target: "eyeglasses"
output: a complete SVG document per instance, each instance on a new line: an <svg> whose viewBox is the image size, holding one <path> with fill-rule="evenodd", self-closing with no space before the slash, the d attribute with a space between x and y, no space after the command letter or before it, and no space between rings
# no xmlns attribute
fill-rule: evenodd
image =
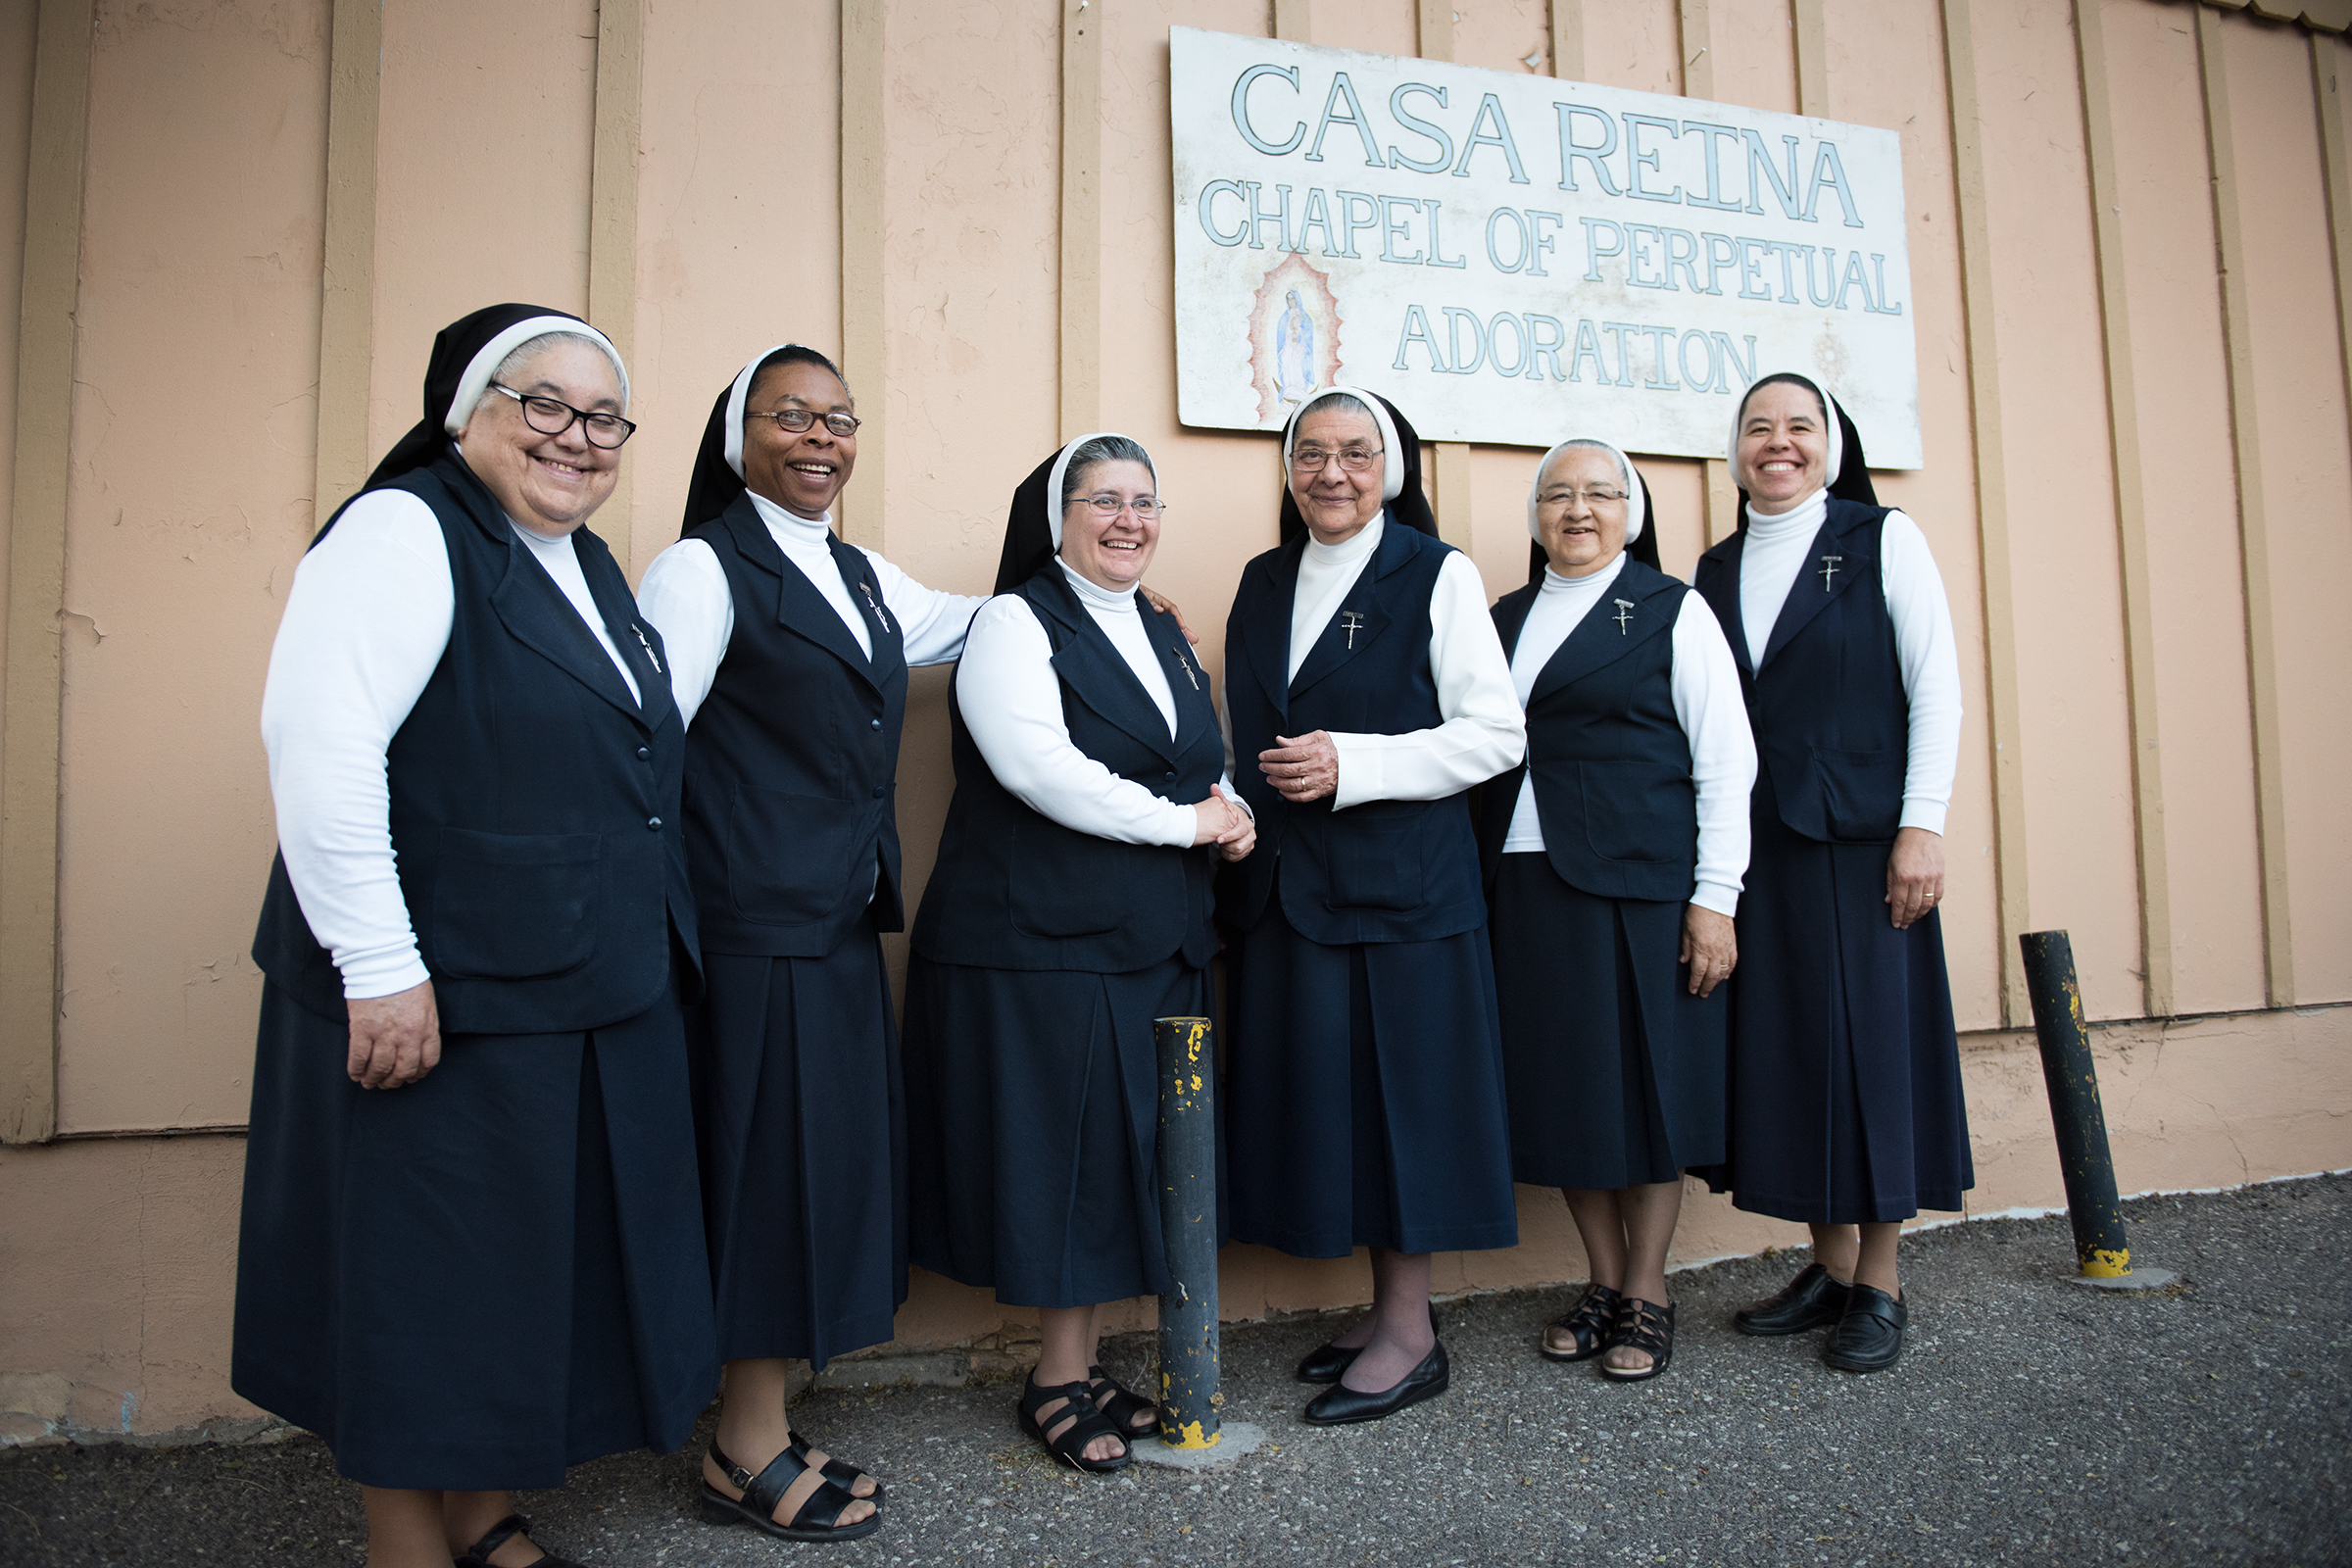
<svg viewBox="0 0 2352 1568"><path fill-rule="evenodd" d="M1104 494L1088 497L1074 497L1068 505L1085 505L1092 508L1104 522L1112 521L1123 510L1132 510L1140 521L1151 522L1165 515L1168 506L1156 498L1146 496L1125 500L1115 496Z"/></svg>
<svg viewBox="0 0 2352 1568"><path fill-rule="evenodd" d="M1571 489L1547 491L1538 498L1538 506L1549 508L1566 507L1581 499L1589 506L1609 502L1623 503L1629 499L1629 493L1619 489L1598 487L1582 490Z"/></svg>
<svg viewBox="0 0 2352 1568"><path fill-rule="evenodd" d="M1303 473L1319 472L1335 456L1344 471L1360 472L1369 468L1375 460L1382 457L1385 449L1368 449L1356 446L1344 447L1335 451L1315 446L1300 446L1293 449L1290 465L1294 470Z"/></svg>
<svg viewBox="0 0 2352 1568"><path fill-rule="evenodd" d="M796 433L808 431L821 417L829 433L838 438L853 437L862 421L855 416L837 411L819 415L813 411L802 408L787 408L770 412L747 411L747 417L771 418L783 430Z"/></svg>
<svg viewBox="0 0 2352 1568"><path fill-rule="evenodd" d="M591 445L610 451L621 447L638 427L635 423L612 413L583 411L552 397L523 394L502 384L491 381L489 388L520 402L526 423L538 433L561 437L575 421L581 424Z"/></svg>

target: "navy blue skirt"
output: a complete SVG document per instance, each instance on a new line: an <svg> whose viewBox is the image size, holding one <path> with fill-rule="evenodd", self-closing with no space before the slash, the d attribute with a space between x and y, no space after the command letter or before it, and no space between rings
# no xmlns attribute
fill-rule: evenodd
<svg viewBox="0 0 2352 1568"><path fill-rule="evenodd" d="M1299 935L1283 916L1278 888L1256 928L1228 950L1228 1042L1224 1099L1231 1238L1308 1257L1345 1256L1360 1245L1411 1253L1512 1247L1517 1235L1493 963L1485 927L1431 941L1324 946Z"/></svg>
<svg viewBox="0 0 2352 1568"><path fill-rule="evenodd" d="M641 1446L665 1451L681 1446L715 1391L716 1367L683 1032L675 997L630 1020L583 1032L521 1036L445 1035L440 1064L421 1081L393 1091L365 1091L346 1077L348 1026L305 1009L273 984L264 986L242 1208L231 1382L238 1395L325 1439L345 1475L379 1488L483 1490L560 1487L567 1465Z"/></svg>
<svg viewBox="0 0 2352 1568"><path fill-rule="evenodd" d="M940 963L915 955L907 982L906 1059L912 1260L962 1284L994 1289L1000 1302L1040 1307L1073 1307L1168 1291L1157 1198L1157 1075L1152 1020L1206 1013L1205 974L1177 956L1135 972L1023 971Z"/></svg>
<svg viewBox="0 0 2352 1568"><path fill-rule="evenodd" d="M1703 1000L1688 992L1688 968L1679 959L1684 904L1599 897L1573 887L1541 852L1503 855L1493 894L1492 928L1510 1119L1513 1175L1519 1182L1571 1189L1612 1189L1677 1181L1683 1168L1715 1166L1725 1155L1728 984Z"/></svg>
<svg viewBox="0 0 2352 1568"><path fill-rule="evenodd" d="M1888 845L1828 844L1797 835L1781 820L1768 770L1760 771L1751 799L1752 848L1738 922L1740 956L1732 1003L1731 1107L1728 1160L1707 1177L1740 1208L1801 1223L1899 1222L1925 1209L1959 1210L1974 1175L1939 915L1933 911L1906 930L1893 929L1885 899Z"/></svg>
<svg viewBox="0 0 2352 1568"><path fill-rule="evenodd" d="M824 957L803 958L705 954L705 997L686 1016L695 1068L704 1194L721 1359L802 1357L820 1369L830 1357L892 1339L896 1311L906 1297L907 1223L904 1104L893 1009L880 943L869 916Z"/></svg>

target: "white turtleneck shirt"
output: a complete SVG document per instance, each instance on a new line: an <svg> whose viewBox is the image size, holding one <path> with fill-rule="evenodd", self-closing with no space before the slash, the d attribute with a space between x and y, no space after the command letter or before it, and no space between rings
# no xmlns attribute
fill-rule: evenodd
<svg viewBox="0 0 2352 1568"><path fill-rule="evenodd" d="M338 967L347 1000L392 995L428 980L399 882L390 830L386 749L419 698L446 651L454 622L455 598L446 538L432 509L410 491L386 488L360 495L297 566L269 662L261 718L281 855L306 921ZM637 701L643 697L591 597L570 534L549 539L508 522L598 641Z"/></svg>
<svg viewBox="0 0 2352 1568"><path fill-rule="evenodd" d="M649 566L636 594L642 613L660 630L670 659L672 689L684 722L689 724L708 696L735 628L734 605L723 568L707 541L689 536L663 550ZM873 551L858 547L873 576L865 580L904 636L906 662L914 667L953 662L961 653L966 627L985 597L956 595L925 588ZM871 657L871 637L830 550L831 518L807 519L754 492L749 497L784 556L830 604L862 651Z"/></svg>
<svg viewBox="0 0 2352 1568"><path fill-rule="evenodd" d="M1757 763L1735 661L1714 614L1697 593L1687 593L1671 632L1671 701L1690 748L1697 821L1695 887L1689 902L1728 916L1735 915L1749 854L1748 801ZM1622 574L1628 556L1622 551L1609 564L1586 577L1567 579L1548 567L1511 655L1510 669L1517 700L1524 706L1544 668ZM1522 781L1502 849L1504 853L1542 852L1544 846L1532 774Z"/></svg>
<svg viewBox="0 0 2352 1568"><path fill-rule="evenodd" d="M1517 764L1524 756L1524 713L1512 690L1510 671L1489 613L1483 580L1466 554L1454 550L1443 561L1432 591L1430 659L1443 722L1432 728L1394 734L1331 734L1339 764L1333 810L1376 800L1433 800L1454 795ZM1376 552L1390 520L1385 513L1340 545L1325 545L1309 537L1303 549L1293 603L1288 674L1293 678ZM1227 720L1227 769L1258 766L1256 758L1235 759Z"/></svg>
<svg viewBox="0 0 2352 1568"><path fill-rule="evenodd" d="M990 599L973 618L956 677L957 703L967 728L999 783L1032 809L1075 831L1118 842L1191 848L1199 830L1195 806L1168 801L1084 753L1070 739L1050 639L1029 603L1010 594ZM1136 605L1135 591L1102 589L1056 559L1055 564L1092 619L1102 629L1162 715L1172 739L1178 729L1174 692ZM1200 679L1199 662L1180 632L1171 628L1174 649L1189 679ZM1228 777L1221 780L1226 795L1238 801Z"/></svg>
<svg viewBox="0 0 2352 1568"><path fill-rule="evenodd" d="M1943 833L1958 759L1963 709L1955 634L1945 590L1924 533L1904 513L1890 510L1883 525L1879 578L1893 630L1900 672L1909 707L1907 763L1900 825ZM1825 520L1829 496L1825 488L1779 516L1758 515L1751 505L1738 590L1750 669L1762 659L1783 607L1797 585L1821 569L1811 546Z"/></svg>

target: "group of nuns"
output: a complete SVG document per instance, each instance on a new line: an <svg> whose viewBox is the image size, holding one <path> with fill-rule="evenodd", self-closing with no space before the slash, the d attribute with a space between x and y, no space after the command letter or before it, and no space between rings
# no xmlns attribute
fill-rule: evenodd
<svg viewBox="0 0 2352 1568"><path fill-rule="evenodd" d="M1648 488L1621 450L1576 438L1544 455L1530 490L1531 580L1491 608L1470 559L1437 538L1411 423L1377 394L1336 387L1308 396L1284 429L1280 544L1243 568L1215 685L1171 605L1143 587L1168 514L1148 450L1116 432L1069 442L1018 483L992 597L931 591L831 527L860 423L841 370L797 343L759 355L719 394L692 473L682 531L635 591L586 521L612 492L630 423L627 368L608 338L564 312L509 304L472 313L435 339L418 422L318 532L291 583L262 708L279 842L253 952L264 985L238 1264L233 1387L324 1440L365 1493L372 1568L552 1567L507 1489L560 1487L566 1466L633 1447L680 1447L717 1387L721 1411L702 1463L702 1515L796 1542L854 1541L880 1526L885 1488L791 1428L787 1369L889 1339L912 1262L1040 1313L1041 1356L1017 1402L1022 1428L1077 1470L1119 1470L1159 1413L1098 1362L1102 1304L1169 1290L1158 1219L1153 1018L1209 1013L1211 957L1226 957L1222 1236L1314 1258L1370 1250L1374 1309L1298 1364L1315 1425L1375 1420L1445 1391L1449 1367L1430 1304L1432 1252L1515 1246L1514 1180L1563 1189L1592 1279L1538 1348L1629 1382L1666 1370L1676 1331L1663 1272L1687 1171L1754 1211L1812 1225L1812 1263L1735 1322L1753 1335L1829 1328L1824 1359L1853 1372L1892 1365L1905 1324L1895 1234L1919 1208L1956 1208L1972 1177L1936 904L1961 705L1948 606L1921 530L1874 501L1854 425L1812 379L1771 374L1741 398L1729 450L1744 513L1688 586L1658 570ZM902 1040L879 939L906 927L893 797L910 665L950 663L954 798L912 933Z"/></svg>

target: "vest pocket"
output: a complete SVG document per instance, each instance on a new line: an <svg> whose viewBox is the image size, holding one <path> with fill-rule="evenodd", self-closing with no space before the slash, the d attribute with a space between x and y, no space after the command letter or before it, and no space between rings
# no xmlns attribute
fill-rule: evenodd
<svg viewBox="0 0 2352 1568"><path fill-rule="evenodd" d="M507 835L445 827L441 832L432 907L431 950L434 969L450 978L516 980L558 976L582 967L595 953L598 926L599 834Z"/></svg>
<svg viewBox="0 0 2352 1568"><path fill-rule="evenodd" d="M852 858L867 841L863 820L867 808L858 803L739 786L730 805L726 854L728 890L736 912L747 920L767 924L804 925L826 918L851 891Z"/></svg>
<svg viewBox="0 0 2352 1568"><path fill-rule="evenodd" d="M1012 924L1025 935L1056 939L1098 936L1113 932L1160 890L1134 853L1139 848L1084 836L1043 818L1015 822L1010 837L1008 903Z"/></svg>
<svg viewBox="0 0 2352 1568"><path fill-rule="evenodd" d="M1671 863L1690 858L1695 847L1695 787L1688 775L1646 760L1578 762L1588 843L1594 854L1603 859L1622 862Z"/></svg>
<svg viewBox="0 0 2352 1568"><path fill-rule="evenodd" d="M1886 842L1895 836L1899 823L1907 761L1906 752L1899 749L1859 751L1813 747L1814 768L1821 783L1825 820L1831 842Z"/></svg>
<svg viewBox="0 0 2352 1568"><path fill-rule="evenodd" d="M1402 911L1419 909L1425 902L1422 843L1423 803L1372 803L1350 808L1344 819L1335 821L1327 836L1327 905L1334 909L1356 908ZM1408 813L1372 815L1382 804L1404 806Z"/></svg>

